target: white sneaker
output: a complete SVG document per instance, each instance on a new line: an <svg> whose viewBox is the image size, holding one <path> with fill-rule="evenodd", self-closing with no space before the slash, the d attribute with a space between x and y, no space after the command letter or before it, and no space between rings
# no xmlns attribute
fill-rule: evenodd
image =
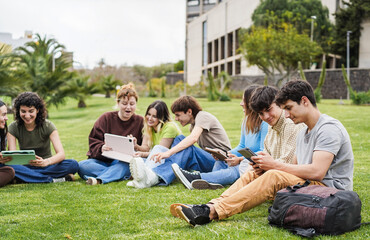
<svg viewBox="0 0 370 240"><path fill-rule="evenodd" d="M133 185L137 188L148 188L155 185L159 183L159 178L151 169L146 166L142 158L135 158L131 160L130 165L130 170L134 181Z"/></svg>
<svg viewBox="0 0 370 240"><path fill-rule="evenodd" d="M134 181L129 181L129 183L128 181L126 185L129 187L135 187L135 185Z"/></svg>

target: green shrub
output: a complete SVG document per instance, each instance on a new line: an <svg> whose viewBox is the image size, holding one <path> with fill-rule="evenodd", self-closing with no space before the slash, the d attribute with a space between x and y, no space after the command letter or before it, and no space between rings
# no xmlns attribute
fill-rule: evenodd
<svg viewBox="0 0 370 240"><path fill-rule="evenodd" d="M229 96L225 94L221 94L221 95L219 99L221 101L231 101L230 97Z"/></svg>
<svg viewBox="0 0 370 240"><path fill-rule="evenodd" d="M352 91L352 93L350 97L353 103L357 105L366 104L370 104L370 90L366 92L360 92Z"/></svg>

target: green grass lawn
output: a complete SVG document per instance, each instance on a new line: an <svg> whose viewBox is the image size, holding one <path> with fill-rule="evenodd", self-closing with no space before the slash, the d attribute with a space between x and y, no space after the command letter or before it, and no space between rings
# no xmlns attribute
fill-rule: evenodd
<svg viewBox="0 0 370 240"><path fill-rule="evenodd" d="M220 195L224 190L209 191L188 190L177 181L168 187L156 187L141 190L128 188L125 181L95 186L88 186L80 179L74 182L47 184L25 184L9 185L0 189L0 239L163 239L293 239L300 239L286 231L269 226L267 219L268 214L267 210L272 202L267 202L245 213L237 215L225 220L193 228L185 222L170 216L169 205L176 202L189 203L205 203L209 200ZM355 156L354 189L359 195L362 201L362 217L364 222L370 221L369 212L369 201L370 177L369 172L370 134L370 106L357 106L346 104L338 105L339 100L324 100L319 106L320 111L340 120L347 129L350 135ZM88 108L84 109L77 109L77 102L70 99L64 107L49 109L50 120L57 126L63 143L67 158L73 158L79 161L86 159L86 153L88 149L88 135L96 119L104 112L113 110L114 100L97 97L87 100ZM212 113L217 117L226 129L233 147L238 144L240 135L240 124L243 116L239 104L240 100L234 100L230 102L209 102L204 99L199 99L203 109ZM369 226L364 226L360 229L337 237L319 237L323 239L370 239ZM137 113L142 115L154 98L139 98ZM173 99L166 99L168 106L172 103ZM183 128L184 135L188 134L187 128Z"/></svg>

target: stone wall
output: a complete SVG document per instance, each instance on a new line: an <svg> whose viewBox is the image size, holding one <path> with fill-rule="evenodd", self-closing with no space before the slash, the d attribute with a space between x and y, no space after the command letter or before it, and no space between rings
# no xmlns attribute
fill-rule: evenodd
<svg viewBox="0 0 370 240"><path fill-rule="evenodd" d="M178 73L170 72L172 73L167 73L166 76L166 83L172 85L176 84L179 81L184 81L184 74L182 73Z"/></svg>
<svg viewBox="0 0 370 240"><path fill-rule="evenodd" d="M341 98L345 99L347 96L347 87L345 84L341 69L326 69L326 79L324 84L322 88L322 94L323 98L328 99L337 99ZM355 68L350 70L350 79L352 88L357 91L370 91L370 69L363 69ZM252 84L263 84L264 80L264 76L235 76L232 83L231 88L233 90L243 90L248 86ZM316 88L321 73L321 69L319 70L308 70L304 71L305 75L307 79L314 88Z"/></svg>

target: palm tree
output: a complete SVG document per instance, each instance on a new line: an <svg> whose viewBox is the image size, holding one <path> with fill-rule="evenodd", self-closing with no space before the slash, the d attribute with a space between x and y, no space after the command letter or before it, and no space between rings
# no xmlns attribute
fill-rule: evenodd
<svg viewBox="0 0 370 240"><path fill-rule="evenodd" d="M2 44L4 45L0 45L0 95L6 96L10 96L12 98L16 97L19 91L21 91L20 85L18 80L20 80L14 77L14 71L16 64L12 59L11 51L11 46L6 44Z"/></svg>
<svg viewBox="0 0 370 240"><path fill-rule="evenodd" d="M87 107L85 102L88 97L95 93L99 92L99 88L98 87L95 83L89 84L89 82L90 76L83 76L79 74L75 74L77 75L70 81L67 84L62 90L64 94L68 96L78 100L78 108L83 108Z"/></svg>
<svg viewBox="0 0 370 240"><path fill-rule="evenodd" d="M115 77L111 74L112 75L105 76L101 78L101 86L104 91L105 91L105 97L110 99L111 91L115 90L117 85L121 85L121 82L113 78Z"/></svg>
<svg viewBox="0 0 370 240"><path fill-rule="evenodd" d="M48 106L53 105L57 106L64 102L65 97L59 90L69 82L73 77L73 73L69 70L72 66L72 62L69 57L64 54L65 47L57 42L54 38L47 39L45 35L44 39L38 34L36 34L35 41L27 42L24 47L20 47L16 49L15 59L20 63L20 67L18 67L17 72L18 77L23 79L24 85L25 88L30 91L37 92L44 100Z"/></svg>

